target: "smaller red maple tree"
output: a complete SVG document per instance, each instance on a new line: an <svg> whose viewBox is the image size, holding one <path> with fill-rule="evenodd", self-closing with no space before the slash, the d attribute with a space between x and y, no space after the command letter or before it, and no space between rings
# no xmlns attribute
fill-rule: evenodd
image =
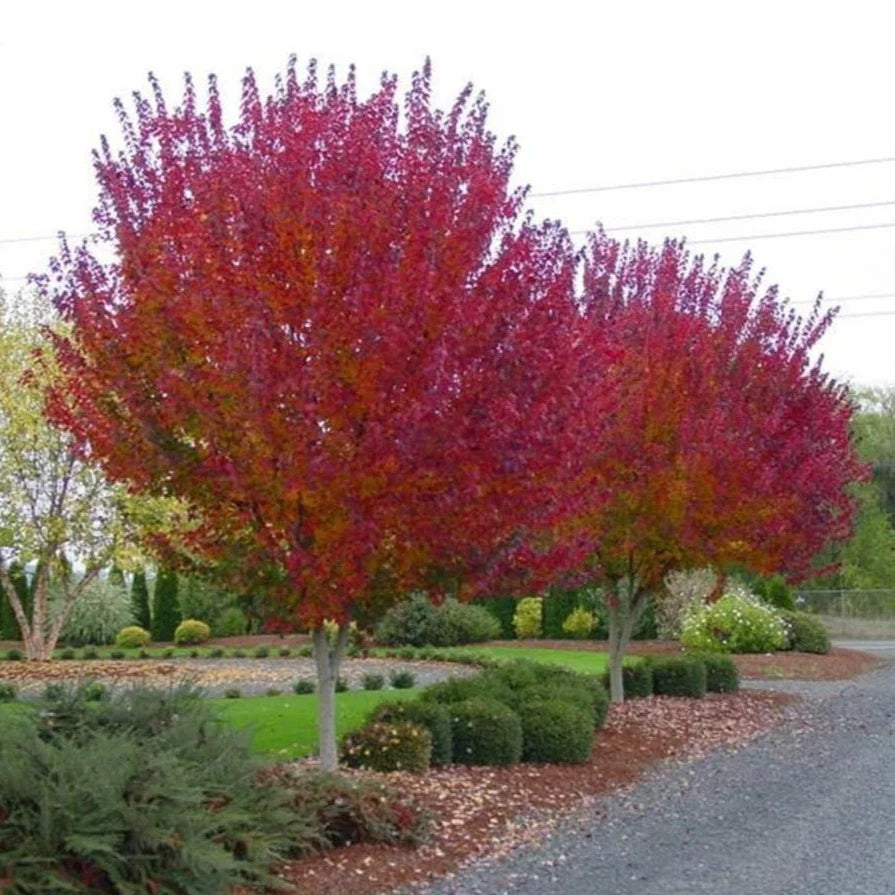
<svg viewBox="0 0 895 895"><path fill-rule="evenodd" d="M313 66L301 81L293 60L273 95L262 101L251 72L244 80L239 122L226 129L214 79L210 79L208 108L200 110L189 78L181 106L169 111L155 81L153 101L138 96L133 120L119 106L125 147L116 157L105 141L95 160L101 198L95 218L118 260L107 264L90 245L60 253L48 286L74 333L56 347L66 379L49 410L111 477L142 491L177 495L195 509L201 525L190 535L190 549L216 562L233 560L271 573L275 613L312 627L320 682L320 761L335 767L332 692L350 618L376 612L411 587L450 581L471 593L515 572L515 586L529 587L578 562L592 547L589 537L565 522L582 509L584 448L592 439L594 399L577 388L604 352L595 338L583 339L583 320L573 299L576 256L565 230L552 222L537 227L522 215L523 192L508 190L515 146L499 147L486 126L486 105L465 91L447 114L431 108L429 69L415 76L401 110L392 76L369 98L358 99L353 71L344 83L319 83ZM344 623L336 649L326 647L324 619Z"/></svg>
<svg viewBox="0 0 895 895"><path fill-rule="evenodd" d="M665 574L672 569L740 564L761 572L784 571L792 580L807 574L813 557L826 545L849 536L855 508L847 487L864 474L850 441L851 404L845 388L827 378L809 354L832 322L832 314L820 315L818 307L804 320L779 299L776 287L762 291L761 278L752 275L750 257L731 270L691 257L682 242L667 241L661 246L619 244L600 232L591 236L585 261L585 313L599 342L610 341L616 352L611 370L613 407L594 458L594 490L588 522L600 536L596 557L610 612L609 636L612 698L622 699L621 659L649 592L659 592Z"/></svg>

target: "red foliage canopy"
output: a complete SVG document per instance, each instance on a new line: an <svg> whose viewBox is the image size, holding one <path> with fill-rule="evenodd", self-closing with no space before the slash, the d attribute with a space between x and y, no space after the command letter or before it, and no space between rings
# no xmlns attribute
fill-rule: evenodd
<svg viewBox="0 0 895 895"><path fill-rule="evenodd" d="M282 570L282 607L308 622L345 617L385 583L389 591L418 583L434 569L482 586L510 567L534 573L572 566L590 545L562 526L580 507L580 467L598 409L575 383L590 380L602 344L581 338L582 318L573 300L576 258L564 229L552 223L536 226L521 217L522 193L508 191L514 145L499 147L486 127L486 105L465 91L448 114L431 109L429 70L417 75L401 109L391 77L368 99L358 99L353 72L345 84L297 76L293 60L273 95L262 101L251 71L244 80L239 122L227 129L213 78L206 108L200 110L189 78L181 106L170 112L155 81L153 101L138 96L133 119L119 106L125 149L115 156L105 141L95 160L101 197L95 218L118 260L108 264L108 247L63 248L47 285L73 328L73 339L58 345L66 380L50 410L110 475L138 489L176 494L198 509L204 524L191 545L210 558L226 558L238 542L251 557Z"/></svg>
<svg viewBox="0 0 895 895"><path fill-rule="evenodd" d="M848 435L852 408L845 389L827 378L809 354L832 320L815 309L805 321L778 298L776 287L762 291L761 276L753 277L749 257L731 271L689 256L682 243L620 245L599 232L591 238L585 262L585 312L599 339L611 338L616 351L612 372L613 412L604 431L596 466L597 488L589 522L600 535L598 558L607 577L616 580L633 572L644 587L654 588L668 570L706 564L742 564L759 571L785 570L792 579L804 574L820 548L849 534L854 508L846 486L863 476Z"/></svg>

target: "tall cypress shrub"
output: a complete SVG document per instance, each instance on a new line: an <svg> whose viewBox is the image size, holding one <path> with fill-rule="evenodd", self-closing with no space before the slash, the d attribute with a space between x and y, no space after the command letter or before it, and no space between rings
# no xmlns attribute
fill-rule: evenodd
<svg viewBox="0 0 895 895"><path fill-rule="evenodd" d="M159 568L154 587L151 633L153 641L159 642L173 640L175 630L181 620L181 616L177 595L178 587L177 574L172 570L164 568Z"/></svg>
<svg viewBox="0 0 895 895"><path fill-rule="evenodd" d="M149 597L145 571L141 569L134 572L131 588L131 597L132 607L135 623L149 632L152 627Z"/></svg>
<svg viewBox="0 0 895 895"><path fill-rule="evenodd" d="M109 582L122 588L122 589L126 589L126 584L123 571L117 564L113 564L109 572L108 577Z"/></svg>

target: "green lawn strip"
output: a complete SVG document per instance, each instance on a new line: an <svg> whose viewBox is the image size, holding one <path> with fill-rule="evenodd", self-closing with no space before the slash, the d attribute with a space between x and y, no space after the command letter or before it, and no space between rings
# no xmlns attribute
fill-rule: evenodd
<svg viewBox="0 0 895 895"><path fill-rule="evenodd" d="M515 659L527 659L533 661L563 666L582 673L601 674L608 666L608 655L604 652L584 650L500 646L483 646L476 645L465 647L448 647L431 650L436 654L446 656L480 656L497 661L509 661ZM382 650L376 650L375 654L382 655Z"/></svg>
<svg viewBox="0 0 895 895"><path fill-rule="evenodd" d="M280 761L307 756L315 751L317 742L317 694L251 697L238 699L216 698L208 700L221 717L236 728L253 727L252 747L257 752L266 754ZM368 691L350 691L336 694L337 737L362 726L369 712L380 703L411 699L419 695L420 688Z"/></svg>

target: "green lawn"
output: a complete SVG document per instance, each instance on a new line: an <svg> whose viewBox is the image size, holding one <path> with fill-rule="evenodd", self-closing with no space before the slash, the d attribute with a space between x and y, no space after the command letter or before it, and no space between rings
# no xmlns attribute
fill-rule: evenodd
<svg viewBox="0 0 895 895"><path fill-rule="evenodd" d="M440 648L432 652L444 655L477 655L499 660L526 659L538 662L555 664L570 668L576 671L593 674L600 674L608 667L608 655L604 652L585 650L537 648L501 646L497 647L476 645L469 647L456 647Z"/></svg>
<svg viewBox="0 0 895 895"><path fill-rule="evenodd" d="M278 759L288 759L306 756L315 750L317 741L316 724L317 694L301 695L233 699L219 698L209 700L222 717L237 728L251 727L255 730L251 745L255 751L268 754ZM401 690L351 691L336 694L337 732L338 737L363 724L369 712L380 703L411 699L419 694L419 688Z"/></svg>

